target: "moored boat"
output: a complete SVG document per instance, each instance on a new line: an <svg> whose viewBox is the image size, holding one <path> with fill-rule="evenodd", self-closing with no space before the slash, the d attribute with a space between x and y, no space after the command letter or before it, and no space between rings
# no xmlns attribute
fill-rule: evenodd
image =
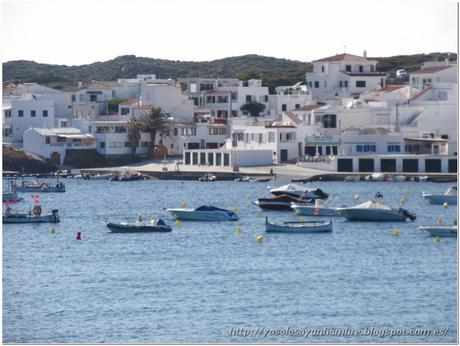
<svg viewBox="0 0 460 346"><path fill-rule="evenodd" d="M146 176L139 172L123 172L109 178L110 181L124 182L129 181L136 181L149 179Z"/></svg>
<svg viewBox="0 0 460 346"><path fill-rule="evenodd" d="M442 237L457 237L458 229L457 225L423 225L419 227L420 230L428 233L433 237L437 236Z"/></svg>
<svg viewBox="0 0 460 346"><path fill-rule="evenodd" d="M375 173L371 174L371 180L374 181L383 181L385 179L385 175L381 173Z"/></svg>
<svg viewBox="0 0 460 346"><path fill-rule="evenodd" d="M237 214L233 211L219 208L212 206L202 206L193 209L191 208L169 208L165 210L169 212L176 218L180 220L203 221L235 221L239 219Z"/></svg>
<svg viewBox="0 0 460 346"><path fill-rule="evenodd" d="M349 220L360 221L406 221L407 218L413 221L416 219L415 213L412 213L402 208L396 209L385 204L383 200L383 196L378 192L375 199L352 207L342 207L336 208L340 213Z"/></svg>
<svg viewBox="0 0 460 346"><path fill-rule="evenodd" d="M449 204L456 205L457 203L457 186L452 184L444 194L432 194L424 192L422 193L422 197L430 203L433 204L443 204L447 202Z"/></svg>
<svg viewBox="0 0 460 346"><path fill-rule="evenodd" d="M164 220L153 218L151 219L150 223L147 224L142 221L142 218L139 214L135 223L130 223L122 222L118 223L112 222L106 222L107 228L113 233L134 233L157 232L171 232L172 228L163 221Z"/></svg>
<svg viewBox="0 0 460 346"><path fill-rule="evenodd" d="M332 232L333 228L332 221L328 220L329 221L316 220L318 221L310 221L296 222L292 221L279 224L273 223L268 221L268 218L266 218L266 232L277 233L313 233Z"/></svg>
<svg viewBox="0 0 460 346"><path fill-rule="evenodd" d="M21 185L19 186L14 182L12 182L11 187L12 185L12 190L18 192L44 192L42 193L49 192L65 192L65 185L61 182L59 182L55 185L54 186L50 184L46 183L42 183L37 180L33 181L35 182L30 182L22 181Z"/></svg>
<svg viewBox="0 0 460 346"><path fill-rule="evenodd" d="M16 213L12 212L11 208L7 207L6 211L2 219L2 223L56 223L60 222L58 211L57 209L53 209L50 214L46 215L42 215L42 210L40 205L36 204L32 212L26 213Z"/></svg>
<svg viewBox="0 0 460 346"><path fill-rule="evenodd" d="M203 182L213 182L217 180L217 177L214 175L210 173L208 173L198 179L198 181Z"/></svg>
<svg viewBox="0 0 460 346"><path fill-rule="evenodd" d="M16 192L12 191L8 192L3 192L2 195L2 202L13 201L18 201L19 199Z"/></svg>
<svg viewBox="0 0 460 346"><path fill-rule="evenodd" d="M402 182L406 181L406 176L402 175L397 175L393 177L393 180L396 182Z"/></svg>
<svg viewBox="0 0 460 346"><path fill-rule="evenodd" d="M314 216L341 216L340 212L335 208L329 206L326 201L316 199L314 205L308 204L302 204L292 203L291 207L297 215Z"/></svg>
<svg viewBox="0 0 460 346"><path fill-rule="evenodd" d="M269 190L274 196L281 195L289 195L294 197L298 197L310 199L327 199L328 195L319 188L308 188L298 184L289 184L276 188Z"/></svg>
<svg viewBox="0 0 460 346"><path fill-rule="evenodd" d="M262 209L279 210L277 211L286 210L292 210L292 203L301 204L307 204L307 203L312 205L313 200L295 197L287 194L271 196L260 198L253 203Z"/></svg>

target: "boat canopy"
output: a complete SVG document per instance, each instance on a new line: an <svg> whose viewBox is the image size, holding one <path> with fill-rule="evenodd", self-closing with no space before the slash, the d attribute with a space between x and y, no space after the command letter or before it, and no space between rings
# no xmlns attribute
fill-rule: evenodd
<svg viewBox="0 0 460 346"><path fill-rule="evenodd" d="M457 186L453 185L446 191L445 195L453 196L457 195Z"/></svg>
<svg viewBox="0 0 460 346"><path fill-rule="evenodd" d="M392 208L384 203L371 201L367 201L367 202L355 206L350 208L361 209L375 209L392 210Z"/></svg>

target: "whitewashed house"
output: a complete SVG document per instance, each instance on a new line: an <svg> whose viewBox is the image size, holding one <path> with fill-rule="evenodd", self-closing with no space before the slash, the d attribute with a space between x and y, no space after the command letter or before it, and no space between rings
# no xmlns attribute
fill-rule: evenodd
<svg viewBox="0 0 460 346"><path fill-rule="evenodd" d="M96 119L99 115L109 115L108 102L114 98L115 98L115 94L114 89L118 83L114 82L94 82L87 87L79 90L72 94L72 109L74 118L78 118L92 120Z"/></svg>
<svg viewBox="0 0 460 346"><path fill-rule="evenodd" d="M8 135L8 141L18 146L22 145L24 133L27 129L35 127L54 127L55 119L54 112L55 108L54 101L49 99L40 99L36 96L31 94L26 94L16 97L12 97L3 100L3 104L2 117L4 134Z"/></svg>
<svg viewBox="0 0 460 346"><path fill-rule="evenodd" d="M63 164L68 150L82 150L95 149L95 139L93 135L82 133L79 129L73 128L51 128L29 128L24 134L24 150L46 159L50 159L54 164Z"/></svg>
<svg viewBox="0 0 460 346"><path fill-rule="evenodd" d="M307 85L314 98L320 101L338 99L348 97L358 96L368 90L374 90L379 89L384 86L385 74L376 70L377 60L368 59L366 56L358 56L344 53L328 57L313 61L313 72L306 74L306 79Z"/></svg>

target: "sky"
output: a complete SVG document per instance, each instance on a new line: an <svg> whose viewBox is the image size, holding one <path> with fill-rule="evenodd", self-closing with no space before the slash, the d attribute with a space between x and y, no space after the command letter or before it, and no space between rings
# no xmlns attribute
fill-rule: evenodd
<svg viewBox="0 0 460 346"><path fill-rule="evenodd" d="M133 54L137 56L175 60L204 61L248 54L256 54L303 61L309 61L345 52L361 56L366 49L368 56L374 57L435 52L457 52L457 2L375 1L338 2L326 1L317 2L294 0L171 0L91 1L83 0L13 1L3 0L1 11L1 40L0 45L2 61L19 60L31 60L42 63L77 65L109 60L121 55Z"/></svg>

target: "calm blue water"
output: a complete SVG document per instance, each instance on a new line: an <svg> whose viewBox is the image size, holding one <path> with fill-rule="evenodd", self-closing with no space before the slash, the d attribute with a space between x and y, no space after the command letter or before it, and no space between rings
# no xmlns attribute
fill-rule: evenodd
<svg viewBox="0 0 460 346"><path fill-rule="evenodd" d="M44 209L59 208L61 219L56 235L50 232L51 225L3 225L3 342L30 343L86 343L90 342L123 343L240 342L244 343L329 342L457 342L456 304L457 254L456 239L443 238L439 244L418 230L418 225L435 223L439 216L451 224L456 216L456 207L431 206L420 197L422 191L443 193L449 185L429 183L321 182L312 184L331 194L340 204L354 205L353 196L359 192L362 202L370 199L380 190L390 205L398 206L401 198L407 198L406 208L417 212L417 222L397 223L360 223L334 218L334 232L329 234L268 234L263 243L256 243L255 238L264 232L264 217L256 215L258 208L250 203L257 197L269 194L267 186L280 186L287 182L265 183L146 181L124 183L64 180L68 191L62 194L41 194ZM153 212L174 226L174 222L162 209L166 207L179 206L184 199L192 207L206 203L229 208L239 205L240 221L231 223L184 222L168 234L111 234L105 227L104 220L133 220L139 211L147 220ZM449 328L446 336L362 337L230 336L231 328L288 328ZM290 212L266 212L274 220L298 219ZM82 231L83 241L75 240L76 231ZM24 206L31 204L30 195L25 194ZM391 236L395 228L400 229L400 238ZM243 231L239 234L234 229L239 225ZM409 188L411 196L404 194Z"/></svg>

